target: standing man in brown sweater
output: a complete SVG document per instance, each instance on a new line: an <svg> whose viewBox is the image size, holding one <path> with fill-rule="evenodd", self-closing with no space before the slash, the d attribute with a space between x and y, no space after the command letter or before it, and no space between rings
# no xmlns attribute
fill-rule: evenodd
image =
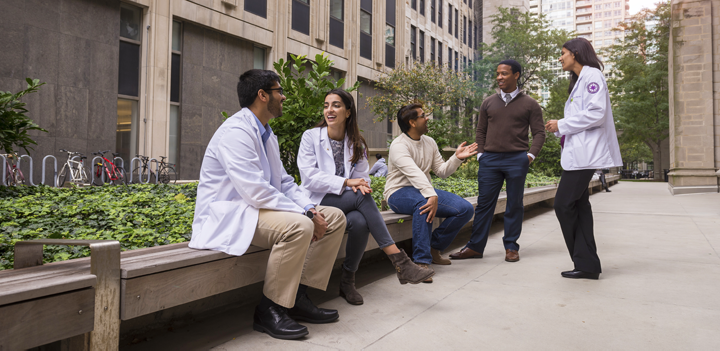
<svg viewBox="0 0 720 351"><path fill-rule="evenodd" d="M453 259L482 258L499 194L505 181L507 198L504 220L504 234L503 241L506 252L505 261L514 262L519 260L519 246L517 242L521 233L524 210L523 199L525 181L529 165L539 154L545 139L545 134L541 107L536 101L518 88L518 81L522 71L521 65L515 60L504 60L498 65L496 78L499 88L498 93L486 98L481 106L476 133L479 166L478 177L478 188L479 192L475 214L471 239L462 250L449 256ZM529 144L528 133L531 129L533 138L532 148L528 149Z"/></svg>

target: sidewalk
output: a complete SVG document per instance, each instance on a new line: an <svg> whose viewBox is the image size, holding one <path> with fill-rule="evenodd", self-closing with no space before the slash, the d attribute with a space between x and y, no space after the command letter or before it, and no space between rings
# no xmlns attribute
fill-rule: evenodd
<svg viewBox="0 0 720 351"><path fill-rule="evenodd" d="M601 192L591 196L595 217L595 235L604 272L599 281L562 279L559 272L572 268L554 212L543 207L526 213L520 245L521 262L505 263L502 242L502 222L495 224L483 259L456 261L450 266L433 266L438 271L433 284L399 285L390 264L384 261L361 267L358 276L359 289L366 303L361 306L351 306L337 296L337 276L333 279L327 293L315 293L310 296L323 307L339 309L339 322L322 325L307 324L311 334L301 341L280 341L252 330L252 308L231 310L189 327L166 333L132 346L127 350L190 349L238 350L268 349L307 350L339 349L344 350L440 350L464 348L538 350L635 350L720 349L720 194L671 196L665 183L619 182L610 193ZM458 238L449 254L468 238Z"/></svg>

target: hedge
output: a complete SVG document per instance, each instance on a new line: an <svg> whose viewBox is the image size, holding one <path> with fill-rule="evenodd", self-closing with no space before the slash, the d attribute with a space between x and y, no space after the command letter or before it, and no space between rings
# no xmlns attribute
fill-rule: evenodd
<svg viewBox="0 0 720 351"><path fill-rule="evenodd" d="M0 270L12 268L14 243L18 241L45 238L119 240L123 251L189 241L196 197L197 183L181 185L140 185L73 188L53 188L44 186L30 187L0 187ZM477 196L477 180L459 177L453 177L446 179L433 178L434 187L466 197ZM46 246L44 253L44 263L89 256L89 248L80 246ZM373 197L379 208L386 178L372 178ZM528 185L541 181L550 182L554 180L528 174Z"/></svg>

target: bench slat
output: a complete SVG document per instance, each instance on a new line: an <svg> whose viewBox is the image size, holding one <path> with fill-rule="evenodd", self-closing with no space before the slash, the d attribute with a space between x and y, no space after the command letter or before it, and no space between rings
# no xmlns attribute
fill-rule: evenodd
<svg viewBox="0 0 720 351"><path fill-rule="evenodd" d="M94 315L95 293L94 288L87 288L76 291L70 292L41 299L32 300L0 307L0 350L23 350L92 331L94 322Z"/></svg>
<svg viewBox="0 0 720 351"><path fill-rule="evenodd" d="M28 268L0 271L0 305L5 305L17 302L71 291L95 286L97 279L90 271L90 258L81 258Z"/></svg>
<svg viewBox="0 0 720 351"><path fill-rule="evenodd" d="M270 250L264 250L237 257L232 256L229 258L192 266L129 279L122 279L121 312L121 319L126 320L143 315L222 293L264 280Z"/></svg>

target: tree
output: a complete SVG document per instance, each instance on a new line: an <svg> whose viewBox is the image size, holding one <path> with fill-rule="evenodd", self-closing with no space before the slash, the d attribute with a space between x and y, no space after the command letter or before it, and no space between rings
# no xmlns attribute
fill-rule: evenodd
<svg viewBox="0 0 720 351"><path fill-rule="evenodd" d="M345 78L335 81L330 75L333 61L321 54L317 54L313 63L304 56L291 55L291 60L285 61L281 59L273 65L280 77L280 84L284 90L284 94L287 98L283 105L283 116L271 119L269 123L278 140L282 162L288 174L295 176L296 180L300 179L296 160L303 132L314 127L323 118L322 111L326 93L333 89L342 88ZM353 86L344 90L350 92L358 89L360 83L356 82Z"/></svg>
<svg viewBox="0 0 720 351"><path fill-rule="evenodd" d="M45 84L36 79L26 78L28 85L26 89L14 94L10 92L6 92L0 91L0 146L5 152L11 154L23 149L29 154L28 148L32 149L31 145L38 145L29 135L28 131L35 130L48 132L41 128L28 117L25 114L29 111L25 108L26 104L20 101L24 95L38 91L40 86Z"/></svg>
<svg viewBox="0 0 720 351"><path fill-rule="evenodd" d="M541 87L552 85L555 79L555 74L549 64L557 60L560 55L562 44L573 37L567 30L550 29L552 22L546 19L545 15L536 15L529 12L521 12L514 8L498 7L498 13L492 16L493 27L491 34L493 41L491 45L483 44L480 51L482 58L475 63L473 69L479 77L477 91L482 96L490 95L495 86L495 72L498 63L506 59L512 59L518 61L523 68L519 82L524 85L526 92L533 93L539 91Z"/></svg>
<svg viewBox="0 0 720 351"><path fill-rule="evenodd" d="M375 85L375 89L383 92L368 98L367 103L374 115L378 116L377 121L381 121L387 118L394 120L399 109L403 106L414 103L421 103L426 114L433 114L433 119L429 124L429 136L433 137L441 150L446 146L459 144L466 135L459 133L458 111L464 110L468 97L473 97L473 84L469 76L464 72L455 72L444 66L429 63L418 63L408 66L401 66L380 77Z"/></svg>
<svg viewBox="0 0 720 351"><path fill-rule="evenodd" d="M620 137L621 144L641 142L647 145L652 152L654 165L660 168L662 157L661 143L669 136L668 50L670 21L670 2L657 3L655 10L645 9L640 12L629 22L620 24L620 28L626 32L623 42L613 45L607 52L612 67L611 72L614 77L609 80L609 90L612 95L613 111L618 129L622 130ZM662 179L662 173L657 169L654 179Z"/></svg>

